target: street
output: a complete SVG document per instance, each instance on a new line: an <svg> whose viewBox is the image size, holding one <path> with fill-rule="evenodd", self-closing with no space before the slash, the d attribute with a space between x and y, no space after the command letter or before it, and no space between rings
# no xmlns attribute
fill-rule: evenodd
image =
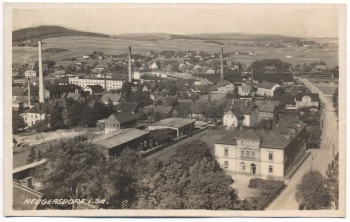
<svg viewBox="0 0 350 222"><path fill-rule="evenodd" d="M303 175L307 172L311 170L317 170L324 174L333 158L333 154L337 153L339 149L338 142L338 118L334 110L333 104L331 99L324 95L325 94L321 91L309 81L303 78L299 79L314 93L319 93L320 99L324 104L323 111L323 130L322 132L320 149L311 150L312 153L302 165L292 178L288 181L288 185L284 191L265 209L268 210L298 210L298 204L295 198L295 193L297 184L299 184Z"/></svg>

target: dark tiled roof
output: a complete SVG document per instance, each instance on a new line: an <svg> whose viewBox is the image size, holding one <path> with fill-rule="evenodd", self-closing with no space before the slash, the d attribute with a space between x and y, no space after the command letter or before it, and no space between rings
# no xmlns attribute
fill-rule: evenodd
<svg viewBox="0 0 350 222"><path fill-rule="evenodd" d="M200 103L192 103L190 107L191 113L198 114L203 114L206 110L206 109L205 105L204 105Z"/></svg>
<svg viewBox="0 0 350 222"><path fill-rule="evenodd" d="M282 149L286 147L288 145L289 141L289 140L285 138L285 137L275 130L270 130L264 137L261 144L261 147L266 148L277 148Z"/></svg>
<svg viewBox="0 0 350 222"><path fill-rule="evenodd" d="M119 102L121 98L121 95L116 93L107 93L103 95L101 99L101 101L106 101L111 100L113 102Z"/></svg>
<svg viewBox="0 0 350 222"><path fill-rule="evenodd" d="M135 121L136 120L136 116L135 115L128 111L125 111L121 112L117 112L112 114L121 124L132 121Z"/></svg>
<svg viewBox="0 0 350 222"><path fill-rule="evenodd" d="M260 82L260 83L264 81L271 82L279 84L281 84L284 82L294 82L294 78L292 74L288 73L269 74L267 74L259 73L259 74L254 75L254 80Z"/></svg>
<svg viewBox="0 0 350 222"><path fill-rule="evenodd" d="M217 83L216 87L224 87L229 84L230 84L230 82L226 80L222 80L224 81L219 81L221 82Z"/></svg>
<svg viewBox="0 0 350 222"><path fill-rule="evenodd" d="M157 112L165 115L169 115L170 113L173 109L173 107L171 106L158 105L157 107L156 105L154 112Z"/></svg>
<svg viewBox="0 0 350 222"><path fill-rule="evenodd" d="M20 96L24 95L25 91L26 93L26 88L18 87L12 87L12 96Z"/></svg>
<svg viewBox="0 0 350 222"><path fill-rule="evenodd" d="M279 106L279 101L265 100L258 100L254 101L254 104L258 106L260 112L268 112L272 113L274 112L276 107Z"/></svg>
<svg viewBox="0 0 350 222"><path fill-rule="evenodd" d="M199 78L206 79L210 82L214 84L216 84L220 82L220 74L197 74L193 75L195 78Z"/></svg>
<svg viewBox="0 0 350 222"><path fill-rule="evenodd" d="M296 97L296 101L302 101L302 97L305 96L309 96L311 97L311 101L314 102L319 102L320 100L319 98L319 94L317 93L298 93Z"/></svg>
<svg viewBox="0 0 350 222"><path fill-rule="evenodd" d="M262 82L258 87L258 88L271 89L276 85L276 83L270 82Z"/></svg>
<svg viewBox="0 0 350 222"><path fill-rule="evenodd" d="M177 96L172 96L164 97L160 96L155 99L155 103L156 105L160 104L158 105L170 106L174 106L176 104L177 100Z"/></svg>
<svg viewBox="0 0 350 222"><path fill-rule="evenodd" d="M234 129L230 130L221 138L220 143L225 143L236 144L236 139L245 139L257 141L260 141L261 139L260 137L254 130L250 129L242 128L244 129Z"/></svg>
<svg viewBox="0 0 350 222"><path fill-rule="evenodd" d="M103 87L100 85L88 85L86 86L92 89L92 91L99 92L103 90Z"/></svg>
<svg viewBox="0 0 350 222"><path fill-rule="evenodd" d="M116 110L121 111L128 111L135 112L137 109L139 105L139 103L129 102L122 102L120 103L116 106Z"/></svg>
<svg viewBox="0 0 350 222"><path fill-rule="evenodd" d="M43 102L45 103L35 103L33 107L31 107L28 111L27 109L27 113L35 113L39 114L41 113L46 114L50 114L52 109L54 105L54 104L47 102Z"/></svg>

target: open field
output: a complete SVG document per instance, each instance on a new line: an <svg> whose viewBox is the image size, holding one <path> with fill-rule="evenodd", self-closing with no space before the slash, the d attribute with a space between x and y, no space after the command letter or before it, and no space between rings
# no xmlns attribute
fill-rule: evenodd
<svg viewBox="0 0 350 222"><path fill-rule="evenodd" d="M188 50L201 51L211 53L219 53L221 47L226 52L232 52L236 51L245 52L253 52L257 55L236 55L230 59L249 65L252 61L265 59L278 58L284 61L287 61L293 64L300 64L323 60L332 68L338 64L338 50L334 49L310 49L298 47L284 48L251 47L245 46L237 46L233 45L234 40L219 40L225 45L219 45L215 43L206 42L205 40L176 39L156 41L140 41L119 39L105 38L86 36L66 36L62 37L56 37L43 40L43 50L49 48L64 48L69 50L61 53L44 53L43 58L54 59L58 63L62 58L78 56L91 53L94 51L101 51L105 53L118 54L122 54L127 52L127 46L133 46L133 53L139 53L144 54L150 51L172 50L176 51L180 50L184 51ZM31 47L13 47L13 63L23 63L30 59L37 60L37 48ZM300 55L306 55L306 57L300 57ZM291 58L286 58L286 56L291 56Z"/></svg>
<svg viewBox="0 0 350 222"><path fill-rule="evenodd" d="M325 80L321 79L323 78L318 79L314 78L312 79L308 79L319 89L327 96L332 96L337 88L338 88L338 82L334 82L338 80L336 79L332 80L334 81L329 81L329 79Z"/></svg>

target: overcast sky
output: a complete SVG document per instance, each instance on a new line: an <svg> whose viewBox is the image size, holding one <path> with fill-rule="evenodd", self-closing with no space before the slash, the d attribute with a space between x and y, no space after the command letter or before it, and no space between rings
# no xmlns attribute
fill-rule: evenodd
<svg viewBox="0 0 350 222"><path fill-rule="evenodd" d="M77 5L43 6L40 9L36 4L35 9L15 9L13 12L13 30L29 27L44 25L56 25L79 30L109 34L136 33L160 33L182 34L205 33L225 33L232 32L262 34L277 34L290 36L307 37L338 37L338 8L333 5L244 5L223 5L210 4L202 5L183 5L178 4L148 5L88 5Z"/></svg>

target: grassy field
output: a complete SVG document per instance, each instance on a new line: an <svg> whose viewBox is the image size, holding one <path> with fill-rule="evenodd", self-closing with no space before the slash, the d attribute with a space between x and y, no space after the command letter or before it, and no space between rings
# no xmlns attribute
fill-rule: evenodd
<svg viewBox="0 0 350 222"><path fill-rule="evenodd" d="M257 54L253 56L245 55L235 55L234 60L249 65L252 61L273 58L278 58L282 60L287 61L293 64L300 64L323 60L331 67L338 65L338 50L334 49L309 49L297 47L287 48L270 48L260 47L234 46L232 40L219 40L225 44L220 45L202 40L175 39L171 40L153 41L140 41L105 38L85 36L67 36L44 39L43 49L52 48L64 48L69 50L61 53L44 53L42 57L56 60L57 63L63 58L68 57L81 56L85 54L89 54L95 51L101 51L105 53L118 54L122 54L127 52L127 47L132 46L133 53L139 53L144 54L152 50L154 51L171 50L177 51L180 50L184 51L189 50L200 51L212 53L216 53L220 52L220 48L224 48L224 52L232 52L236 51L245 52L253 52ZM13 47L13 63L23 63L30 59L37 60L37 48L29 47ZM306 57L299 57L303 54L306 54ZM291 58L286 58L286 56L291 56Z"/></svg>

